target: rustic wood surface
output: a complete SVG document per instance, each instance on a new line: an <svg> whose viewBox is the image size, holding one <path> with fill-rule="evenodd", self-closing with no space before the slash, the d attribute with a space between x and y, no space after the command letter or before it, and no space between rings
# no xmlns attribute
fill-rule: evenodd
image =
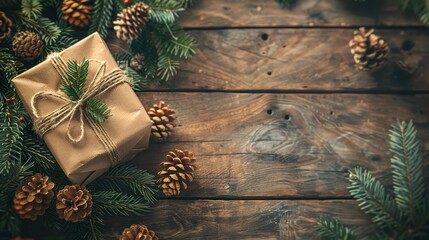
<svg viewBox="0 0 429 240"><path fill-rule="evenodd" d="M360 3L353 0L298 0L291 10L279 8L278 0L203 0L196 3L193 9L182 14L182 25L188 28L232 27L302 27L325 26L360 26L364 25L385 26L423 26L412 14L405 15L400 9L396 1L388 0L372 0L365 4Z"/></svg>
<svg viewBox="0 0 429 240"><path fill-rule="evenodd" d="M175 80L168 84L151 86L155 90L165 90L184 91L189 90L256 91L341 91L356 92L379 91L425 91L429 90L429 44L429 32L425 30L377 30L377 34L381 36L388 42L391 49L390 62L376 71L361 71L356 68L348 44L353 35L353 29L267 29L233 29L211 30L196 30L190 31L198 41L198 48L195 56L187 61L183 62L182 68ZM122 51L125 46L112 34L109 41L112 51L117 52ZM406 63L410 68L406 71L399 67L398 62Z"/></svg>

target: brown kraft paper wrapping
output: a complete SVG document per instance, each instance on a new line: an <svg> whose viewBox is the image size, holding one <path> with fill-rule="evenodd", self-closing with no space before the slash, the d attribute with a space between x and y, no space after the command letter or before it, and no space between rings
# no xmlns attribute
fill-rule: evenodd
<svg viewBox="0 0 429 240"><path fill-rule="evenodd" d="M140 101L128 83L122 83L95 97L110 107L111 111L111 116L101 124L116 145L119 153L120 162L129 160L138 152L147 148L149 142L150 130L152 123ZM79 143L74 143L67 137L67 129L68 119L53 129L44 134L43 138L48 147L70 181L77 184L87 184L109 169L112 164L106 149L84 117L84 125L85 131L83 139ZM62 85L60 75L53 66L50 60L46 60L36 66L19 75L12 81L29 114L34 122L35 118L31 109L31 100L35 94L41 91L50 91L66 95L59 89ZM81 61L85 59L95 59L106 62L106 74L118 67L105 43L98 34L94 33L60 53L62 58L66 61L71 60ZM46 97L38 101L38 110L40 115L45 115L66 104L61 99ZM79 120L76 115L71 122L71 132L72 136L78 136L80 127ZM98 65L91 62L87 79L87 85L97 70Z"/></svg>

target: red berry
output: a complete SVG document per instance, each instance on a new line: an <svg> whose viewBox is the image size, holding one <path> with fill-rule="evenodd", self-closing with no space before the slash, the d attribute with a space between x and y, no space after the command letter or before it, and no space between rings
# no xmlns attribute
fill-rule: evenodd
<svg viewBox="0 0 429 240"><path fill-rule="evenodd" d="M129 0L125 0L123 1L125 6L129 6L131 1Z"/></svg>
<svg viewBox="0 0 429 240"><path fill-rule="evenodd" d="M24 117L20 116L22 117L19 117L19 120L22 124L25 120Z"/></svg>
<svg viewBox="0 0 429 240"><path fill-rule="evenodd" d="M10 100L10 101L14 102L16 100L15 97L11 97Z"/></svg>
<svg viewBox="0 0 429 240"><path fill-rule="evenodd" d="M6 98L6 102L9 103L11 102L11 99L10 98Z"/></svg>

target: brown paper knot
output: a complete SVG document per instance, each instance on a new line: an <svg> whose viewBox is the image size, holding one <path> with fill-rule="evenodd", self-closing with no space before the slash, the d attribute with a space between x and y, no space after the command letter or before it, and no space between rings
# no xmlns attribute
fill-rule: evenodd
<svg viewBox="0 0 429 240"><path fill-rule="evenodd" d="M37 133L42 136L47 132L55 128L60 124L68 119L67 132L68 138L74 143L78 143L83 139L85 132L84 116L95 133L109 153L112 163L113 164L120 160L116 145L107 133L101 124L95 121L83 111L86 101L99 95L122 83L131 83L124 72L118 68L106 74L106 61L102 61L89 59L90 63L94 62L99 64L97 71L82 94L81 98L77 101L72 100L60 93L51 91L42 91L35 94L31 100L31 106L33 114L35 117L34 126ZM63 100L67 103L48 114L40 116L37 106L38 99L43 99L48 97L52 97ZM67 66L64 60L59 53L53 53L47 57L51 62L64 82L66 79ZM72 121L77 113L79 117L80 131L78 138L71 135L71 130Z"/></svg>

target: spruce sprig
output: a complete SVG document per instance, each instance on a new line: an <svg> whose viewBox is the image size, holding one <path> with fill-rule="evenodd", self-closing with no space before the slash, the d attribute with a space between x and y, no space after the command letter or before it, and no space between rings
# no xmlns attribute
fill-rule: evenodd
<svg viewBox="0 0 429 240"><path fill-rule="evenodd" d="M63 84L63 86L59 89L62 91L73 101L77 101L81 99L82 95L84 92L88 75L89 62L87 59L83 59L83 61L79 63L73 60L68 60L67 65L66 79ZM103 122L110 117L111 111L108 106L97 99L88 99L85 104L85 110L88 115L93 119L99 123Z"/></svg>
<svg viewBox="0 0 429 240"><path fill-rule="evenodd" d="M393 177L393 195L377 180L366 170L360 167L356 167L354 171L350 171L349 178L352 186L348 187L350 193L359 203L359 207L366 213L372 217L372 221L379 226L379 232L370 235L371 239L429 239L429 197L425 190L426 189L422 171L423 165L419 142L417 139L417 132L412 121L407 122L399 122L390 129L390 150L392 153L391 161ZM340 236L344 234L344 229L337 220L325 220L328 218L320 218L318 225L317 230L321 236Z"/></svg>
<svg viewBox="0 0 429 240"><path fill-rule="evenodd" d="M328 240L356 240L356 235L353 230L345 226L337 220L332 218L321 216L315 228L318 233L318 237L323 240L325 239Z"/></svg>

